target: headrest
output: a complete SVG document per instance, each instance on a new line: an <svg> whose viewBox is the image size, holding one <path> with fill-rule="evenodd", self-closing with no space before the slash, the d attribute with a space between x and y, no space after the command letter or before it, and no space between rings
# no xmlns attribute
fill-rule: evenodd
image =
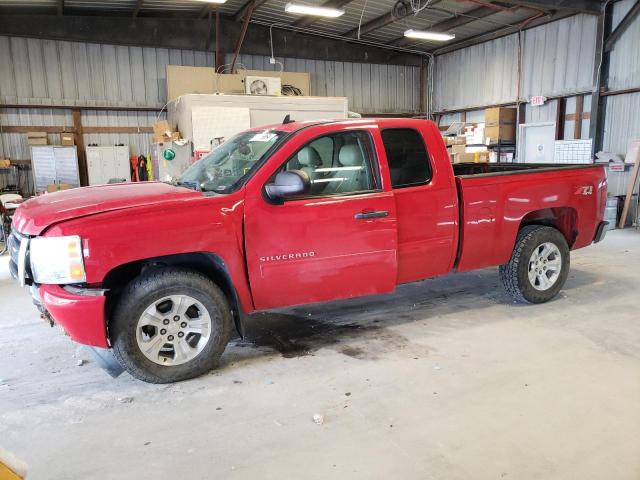
<svg viewBox="0 0 640 480"><path fill-rule="evenodd" d="M344 166L361 166L363 163L363 158L361 150L359 146L355 144L349 144L342 147L339 152L339 162Z"/></svg>
<svg viewBox="0 0 640 480"><path fill-rule="evenodd" d="M307 146L298 152L297 157L299 163L304 166L318 167L323 163L319 154L315 148Z"/></svg>

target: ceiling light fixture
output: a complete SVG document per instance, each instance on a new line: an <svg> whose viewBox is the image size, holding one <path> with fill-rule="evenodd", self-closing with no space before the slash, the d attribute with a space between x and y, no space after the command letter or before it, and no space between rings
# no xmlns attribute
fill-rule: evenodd
<svg viewBox="0 0 640 480"><path fill-rule="evenodd" d="M226 3L227 0L195 0L203 3L218 4L222 4Z"/></svg>
<svg viewBox="0 0 640 480"><path fill-rule="evenodd" d="M404 36L408 38L412 38L416 39L436 41L447 41L451 40L455 38L454 34L426 31L417 30L409 29L404 32Z"/></svg>
<svg viewBox="0 0 640 480"><path fill-rule="evenodd" d="M334 8L308 5L292 3L287 3L285 7L285 12L289 13L305 15L310 15L317 16L334 18L339 17L346 12L343 10Z"/></svg>

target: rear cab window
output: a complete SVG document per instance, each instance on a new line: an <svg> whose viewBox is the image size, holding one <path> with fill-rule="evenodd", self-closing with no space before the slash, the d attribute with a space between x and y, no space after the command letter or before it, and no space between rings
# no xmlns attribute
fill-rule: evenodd
<svg viewBox="0 0 640 480"><path fill-rule="evenodd" d="M428 154L422 136L417 130L410 128L388 128L381 131L381 135L387 158L391 179L393 189L429 184L432 178L432 170Z"/></svg>

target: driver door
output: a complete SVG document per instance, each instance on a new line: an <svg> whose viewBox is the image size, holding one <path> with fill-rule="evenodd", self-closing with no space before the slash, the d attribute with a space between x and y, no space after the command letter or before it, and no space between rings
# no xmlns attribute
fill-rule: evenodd
<svg viewBox="0 0 640 480"><path fill-rule="evenodd" d="M376 151L382 144L368 131L331 132L337 127L325 126L326 133L307 140L294 137L289 143L296 142L290 153L273 166L268 176L248 187L245 210L245 239L248 271L255 308L265 309L391 292L395 287L397 274L397 241L395 204L392 192L382 190ZM304 171L312 181L308 194L277 202L270 201L264 193L264 185L273 180L275 174L283 169Z"/></svg>

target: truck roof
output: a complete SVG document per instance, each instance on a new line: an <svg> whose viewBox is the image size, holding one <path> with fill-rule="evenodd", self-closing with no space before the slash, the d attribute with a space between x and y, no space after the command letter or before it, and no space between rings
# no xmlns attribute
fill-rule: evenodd
<svg viewBox="0 0 640 480"><path fill-rule="evenodd" d="M349 119L327 120L318 120L296 121L288 123L273 124L251 129L254 130L263 130L267 129L288 132L294 132L307 127L318 125L323 125L340 124L346 126L364 124L377 124L381 121L385 123L400 123L405 126L408 124L424 122L426 119L417 118L395 117L393 118L357 118Z"/></svg>

